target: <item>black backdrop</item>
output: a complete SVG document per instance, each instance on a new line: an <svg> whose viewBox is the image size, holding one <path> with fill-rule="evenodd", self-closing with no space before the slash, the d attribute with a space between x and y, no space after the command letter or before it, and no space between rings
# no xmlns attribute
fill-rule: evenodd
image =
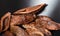
<svg viewBox="0 0 60 36"><path fill-rule="evenodd" d="M26 0L0 0L0 17L2 17L5 13L9 12L8 11L12 13L13 12L19 9L29 6L30 5L26 3L30 2ZM52 31L53 35L54 36L60 36L60 31ZM1 35L1 34L0 33L0 35Z"/></svg>
<svg viewBox="0 0 60 36"><path fill-rule="evenodd" d="M9 11L12 12L16 11L18 9L23 8L28 6L28 5L29 4L28 2L28 1L22 0L0 0L0 17L4 15L5 13ZM27 4L25 3L28 3Z"/></svg>

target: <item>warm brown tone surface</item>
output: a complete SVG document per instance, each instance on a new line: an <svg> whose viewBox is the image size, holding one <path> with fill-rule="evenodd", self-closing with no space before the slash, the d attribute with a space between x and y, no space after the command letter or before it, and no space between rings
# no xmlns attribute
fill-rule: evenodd
<svg viewBox="0 0 60 36"><path fill-rule="evenodd" d="M50 18L46 16L38 16L38 14L37 13L41 11L46 5L47 4L41 4L36 6L30 7L29 7L18 10L15 12L11 14L10 12L6 13L2 18L1 16L0 25L0 33L2 33L2 36L52 36L51 32L48 30L60 30L60 23L57 23L55 22Z"/></svg>

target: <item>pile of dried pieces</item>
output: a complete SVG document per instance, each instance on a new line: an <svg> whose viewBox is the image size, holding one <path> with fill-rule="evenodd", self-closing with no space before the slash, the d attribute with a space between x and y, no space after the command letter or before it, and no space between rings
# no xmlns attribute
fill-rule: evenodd
<svg viewBox="0 0 60 36"><path fill-rule="evenodd" d="M60 23L57 23L53 21L53 20L46 16L40 16L42 15L38 16L39 11L40 13L41 11L46 5L47 4L40 4L40 5L29 7L18 10L15 12L11 14L10 12L6 13L2 18L1 16L0 25L0 33L3 33L2 36L52 36L51 32L48 30L60 30Z"/></svg>

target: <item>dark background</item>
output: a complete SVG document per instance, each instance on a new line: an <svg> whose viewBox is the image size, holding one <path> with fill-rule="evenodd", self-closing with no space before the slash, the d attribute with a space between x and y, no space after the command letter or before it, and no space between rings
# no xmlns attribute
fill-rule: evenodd
<svg viewBox="0 0 60 36"><path fill-rule="evenodd" d="M20 0L0 0L0 17L4 15L5 13L9 11L9 12L13 12L17 10L18 9L19 9L29 6L27 3L29 3L29 1L23 0L24 1Z"/></svg>
<svg viewBox="0 0 60 36"><path fill-rule="evenodd" d="M29 6L29 0L0 0L0 17L2 17L5 13L9 12L8 11L12 13L13 12L19 9ZM60 31L52 31L53 36L60 36ZM28 3L28 4L27 5L27 3Z"/></svg>

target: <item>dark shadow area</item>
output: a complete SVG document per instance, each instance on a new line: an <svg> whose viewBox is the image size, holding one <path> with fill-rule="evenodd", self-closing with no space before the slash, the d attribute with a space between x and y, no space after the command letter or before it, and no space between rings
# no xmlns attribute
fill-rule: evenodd
<svg viewBox="0 0 60 36"><path fill-rule="evenodd" d="M5 13L9 12L8 11L12 13L17 10L25 7L29 6L29 1L23 0L0 0L0 17L2 17Z"/></svg>
<svg viewBox="0 0 60 36"><path fill-rule="evenodd" d="M53 12L51 16L54 21L60 23L60 0L58 0L58 4L57 4L55 9L53 9L55 10L51 12ZM52 31L53 36L60 36L60 30L56 30L58 31Z"/></svg>
<svg viewBox="0 0 60 36"><path fill-rule="evenodd" d="M57 7L53 9L55 10L51 11L53 12L51 16L54 20L55 21L60 23L60 4L59 6L60 2L59 0L58 3L56 6Z"/></svg>
<svg viewBox="0 0 60 36"><path fill-rule="evenodd" d="M51 36L60 36L60 30L56 30L58 31L54 30L50 32L54 35Z"/></svg>

